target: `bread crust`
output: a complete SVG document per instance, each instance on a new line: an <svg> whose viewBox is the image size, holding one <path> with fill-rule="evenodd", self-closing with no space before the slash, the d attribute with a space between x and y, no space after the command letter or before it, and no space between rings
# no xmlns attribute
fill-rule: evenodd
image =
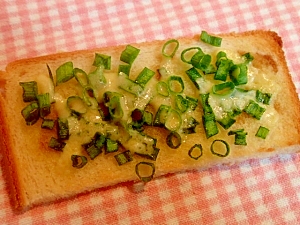
<svg viewBox="0 0 300 225"><path fill-rule="evenodd" d="M18 60L7 65L6 72L0 72L0 118L2 138L1 147L5 157L4 166L13 205L17 210L25 210L36 205L42 204L77 195L81 193L131 180L138 181L135 171L135 164L139 161L135 159L130 165L119 167L111 156L105 155L94 160L80 170L72 168L70 164L66 164L65 156L49 148L48 141L55 131L46 131L26 126L19 111L24 107L21 97L22 91L15 82L37 76L35 72L31 75L27 72L40 67L38 73L47 73L46 63L55 69L62 63L70 60L86 69L86 65L91 65L95 52L99 52L118 57L125 46L116 46L97 49L60 53L28 59ZM216 34L223 39L223 48L231 49L235 41L237 46L238 50L245 53L251 50L248 43L252 43L256 59L252 64L262 65L278 74L278 83L287 89L280 92L281 97L274 104L276 109L280 114L280 119L286 120L284 123L280 122L276 127L276 132L272 132L271 137L278 138L277 132L285 137L266 143L260 140L256 143L252 143L245 147L232 146L230 157L221 159L208 154L211 143L215 138L206 139L202 128L198 128L196 134L191 134L174 153L174 149L170 149L164 140L168 133L165 129L154 127L145 128L145 134L158 138L157 145L162 150L156 162L156 176L182 171L207 168L217 164L230 164L251 158L267 157L282 153L298 152L300 144L300 105L295 86L289 73L282 48L283 44L281 39L274 31L251 31L242 33ZM147 66L153 70L158 69L161 62L160 54L160 50L165 41L155 41L148 43L136 43L131 45L142 49L141 53L143 60L152 55L152 59L147 62ZM200 142L206 148L203 160L197 161L185 156L192 145ZM185 37L176 39L184 46L198 42L199 35L192 37ZM237 121L237 128L250 126L249 119L246 115ZM132 70L139 71L146 65L134 64ZM111 70L116 72L118 63L113 63ZM104 168L110 169L100 174L96 174ZM19 140L25 145L21 151ZM34 126L39 127L40 121ZM233 140L229 140L230 144L233 145ZM12 123L12 113L15 120ZM225 137L225 132L220 137ZM23 170L26 165L27 171ZM15 113L10 112L17 109ZM246 46L242 50L241 46ZM77 184L79 179L81 184Z"/></svg>

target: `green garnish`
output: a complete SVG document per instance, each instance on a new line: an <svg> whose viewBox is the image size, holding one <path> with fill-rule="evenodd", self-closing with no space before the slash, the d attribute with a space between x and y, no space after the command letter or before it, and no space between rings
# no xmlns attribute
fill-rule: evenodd
<svg viewBox="0 0 300 225"><path fill-rule="evenodd" d="M169 96L169 90L168 86L165 82L161 81L159 81L156 85L156 90L158 94L163 96L165 97Z"/></svg>
<svg viewBox="0 0 300 225"><path fill-rule="evenodd" d="M38 102L40 110L40 117L44 118L46 116L50 114L50 98L49 93L47 93L43 94L37 95Z"/></svg>
<svg viewBox="0 0 300 225"><path fill-rule="evenodd" d="M264 93L258 90L256 92L256 101L268 105L270 104L270 101L272 94L268 93Z"/></svg>
<svg viewBox="0 0 300 225"><path fill-rule="evenodd" d="M130 73L131 65L129 64L121 64L120 66L119 64L118 73L118 74L123 73L127 75L128 77Z"/></svg>
<svg viewBox="0 0 300 225"><path fill-rule="evenodd" d="M169 40L164 44L162 49L162 53L165 57L172 58L175 54L179 47L179 42L177 40L173 39ZM171 52L169 49L167 48L171 48ZM168 52L170 51L171 53L167 53L168 50ZM175 43L175 47L171 45L174 45Z"/></svg>
<svg viewBox="0 0 300 225"><path fill-rule="evenodd" d="M259 137L263 139L267 139L266 138L269 133L269 129L265 127L261 126L260 126L255 136Z"/></svg>
<svg viewBox="0 0 300 225"><path fill-rule="evenodd" d="M177 149L181 144L181 136L176 132L170 132L166 139L167 144L170 148L175 149Z"/></svg>
<svg viewBox="0 0 300 225"><path fill-rule="evenodd" d="M53 129L55 124L55 120L50 119L46 119L44 118L41 125L41 128L48 129L52 130Z"/></svg>
<svg viewBox="0 0 300 225"><path fill-rule="evenodd" d="M38 90L37 82L35 81L31 81L27 82L19 82L20 85L23 89L23 101L25 102L29 102L37 100L37 96Z"/></svg>
<svg viewBox="0 0 300 225"><path fill-rule="evenodd" d="M235 140L234 144L237 145L247 145L246 138L247 132L244 131L244 129L238 129L236 130L230 131L229 130L228 135L235 135Z"/></svg>
<svg viewBox="0 0 300 225"><path fill-rule="evenodd" d="M233 65L231 68L230 73L230 77L233 82L236 86L238 85L247 84L248 80L247 71L248 68L247 67L245 64L240 64L236 65Z"/></svg>
<svg viewBox="0 0 300 225"><path fill-rule="evenodd" d="M25 120L27 125L31 125L35 124L38 120L40 115L40 111L39 106L37 102L32 102L24 108L22 109L21 113Z"/></svg>
<svg viewBox="0 0 300 225"><path fill-rule="evenodd" d="M80 168L84 167L87 163L87 158L84 156L76 155L72 155L71 158L72 162L72 166L76 168Z"/></svg>
<svg viewBox="0 0 300 225"><path fill-rule="evenodd" d="M202 117L204 129L206 134L206 137L209 138L219 133L219 132L216 122L214 114L204 114L204 116Z"/></svg>
<svg viewBox="0 0 300 225"><path fill-rule="evenodd" d="M60 140L53 137L52 136L48 144L49 147L57 151L63 151L64 146L65 148L66 143Z"/></svg>
<svg viewBox="0 0 300 225"><path fill-rule="evenodd" d="M204 54L201 48L199 47L190 47L192 48L188 48L182 51L181 56L181 60L186 63L190 64L192 63L191 60L192 57L193 55L198 53L199 52L203 53ZM191 53L195 53L190 57L190 59L186 59L186 57L184 57L188 54L189 56ZM196 52L196 53L193 52L197 51Z"/></svg>
<svg viewBox="0 0 300 225"><path fill-rule="evenodd" d="M184 89L184 83L181 77L177 76L170 76L168 80L168 82L169 90L174 93L182 93Z"/></svg>
<svg viewBox="0 0 300 225"><path fill-rule="evenodd" d="M171 108L168 113L165 123L165 127L169 130L171 131L175 131L179 129L180 128L182 123L182 120L181 116L177 110Z"/></svg>
<svg viewBox="0 0 300 225"><path fill-rule="evenodd" d="M222 42L222 38L215 36L209 35L206 31L202 31L201 34L200 39L204 42L217 47L220 47Z"/></svg>
<svg viewBox="0 0 300 225"><path fill-rule="evenodd" d="M213 141L211 145L211 149L210 147L212 154L216 155L220 157L224 157L228 156L230 152L230 148L229 144L225 141L223 140L219 140L217 139ZM219 148L217 148L218 152L215 151L215 145L217 144L220 143L224 145L225 146L225 151L226 152L222 153L219 152L220 148L224 148L224 147L219 146Z"/></svg>
<svg viewBox="0 0 300 225"><path fill-rule="evenodd" d="M222 83L214 85L212 88L213 93L219 95L223 96L228 95L232 93L235 87L234 83L232 82L224 82L226 83Z"/></svg>
<svg viewBox="0 0 300 225"><path fill-rule="evenodd" d="M127 45L125 49L122 52L120 58L121 61L127 63L131 65L134 61L138 55L140 51L139 49L133 46L129 45Z"/></svg>
<svg viewBox="0 0 300 225"><path fill-rule="evenodd" d="M118 165L122 165L129 162L133 160L131 152L128 149L127 151L120 153L114 156L118 164Z"/></svg>
<svg viewBox="0 0 300 225"><path fill-rule="evenodd" d="M211 55L203 53L202 51L197 51L199 52L195 53L191 59L191 63L194 67L199 69L203 71L204 71L210 66L211 60Z"/></svg>
<svg viewBox="0 0 300 225"><path fill-rule="evenodd" d="M188 76L190 79L194 84L197 87L198 91L200 88L198 82L197 84L197 79L202 78L202 76L195 67L190 68L189 70L185 71Z"/></svg>
<svg viewBox="0 0 300 225"><path fill-rule="evenodd" d="M69 61L71 62L67 62L58 67L56 71L56 85L58 85L60 84L68 81L74 77L73 68L73 62Z"/></svg>
<svg viewBox="0 0 300 225"><path fill-rule="evenodd" d="M188 109L189 105L189 101L186 99L181 95L176 95L175 100L176 109L177 109L182 113L183 113Z"/></svg>
<svg viewBox="0 0 300 225"><path fill-rule="evenodd" d="M236 121L236 120L232 118L235 115L231 115L227 113L224 117L221 118L223 119L218 119L217 122L225 129L227 129L231 127Z"/></svg>
<svg viewBox="0 0 300 225"><path fill-rule="evenodd" d="M137 83L142 87L144 88L148 82L155 74L155 72L151 70L146 67L145 67L138 76L135 81Z"/></svg>
<svg viewBox="0 0 300 225"><path fill-rule="evenodd" d="M104 93L104 99L105 103L108 108L110 116L112 119L116 119L117 120L122 118L124 114L121 105L121 99L122 95L121 94L117 92L112 92L108 91Z"/></svg>
<svg viewBox="0 0 300 225"><path fill-rule="evenodd" d="M120 88L130 93L136 95L134 96L139 96L143 91L143 87L134 81L129 78L128 76L121 73L119 75L119 79L121 80L119 88Z"/></svg>
<svg viewBox="0 0 300 225"><path fill-rule="evenodd" d="M102 149L104 146L106 140L105 136L102 135L98 132L96 132L94 136L91 140L91 141L82 145L82 146L85 150L92 160L96 158L101 152L102 154Z"/></svg>
<svg viewBox="0 0 300 225"><path fill-rule="evenodd" d="M156 115L155 116L153 124L154 126L158 126L163 127L165 125L168 115L169 111L171 107L167 105L163 105L162 103L157 111Z"/></svg>
<svg viewBox="0 0 300 225"><path fill-rule="evenodd" d="M193 159L198 160L203 154L203 149L201 144L196 144L189 150L188 155Z"/></svg>
<svg viewBox="0 0 300 225"><path fill-rule="evenodd" d="M67 105L70 110L71 110L71 114L77 116L81 116L79 115L83 114L87 112L87 106L83 99L78 96L69 96L67 100Z"/></svg>
<svg viewBox="0 0 300 225"><path fill-rule="evenodd" d="M79 84L83 87L87 86L89 83L88 77L86 73L86 72L81 69L77 68L74 68L73 72L74 74L75 79L79 82Z"/></svg>
<svg viewBox="0 0 300 225"><path fill-rule="evenodd" d="M259 120L260 120L261 117L266 110L266 109L260 106L252 100L251 99L249 103L244 110L247 113L253 117Z"/></svg>
<svg viewBox="0 0 300 225"><path fill-rule="evenodd" d="M69 128L68 121L69 120L65 119L58 118L57 123L57 133L58 139L63 140L69 139Z"/></svg>
<svg viewBox="0 0 300 225"><path fill-rule="evenodd" d="M108 71L111 67L111 56L106 55L97 53L96 52L93 64L93 66L99 67L103 66L105 70L106 68Z"/></svg>
<svg viewBox="0 0 300 225"><path fill-rule="evenodd" d="M106 140L106 146L105 153L107 153L105 154L114 152L118 151L119 145L117 141L109 139L108 137Z"/></svg>
<svg viewBox="0 0 300 225"><path fill-rule="evenodd" d="M189 134L196 133L196 127L199 123L196 119L192 117L188 117L183 123L184 123L184 125L182 129L183 133L185 134Z"/></svg>
<svg viewBox="0 0 300 225"><path fill-rule="evenodd" d="M140 180L144 182L148 182L152 180L155 173L155 167L153 163L147 162L140 162L136 165L135 169L136 173ZM140 168L145 166L151 169L150 175L142 175L143 173L142 169ZM144 170L147 170L145 167ZM144 173L148 174L147 172Z"/></svg>

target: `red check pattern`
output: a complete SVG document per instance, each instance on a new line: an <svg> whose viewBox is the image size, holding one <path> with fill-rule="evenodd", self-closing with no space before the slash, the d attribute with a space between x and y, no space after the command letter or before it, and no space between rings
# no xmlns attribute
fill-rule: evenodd
<svg viewBox="0 0 300 225"><path fill-rule="evenodd" d="M274 30L281 36L289 68L298 92L300 94L300 40L299 36L300 0L273 0L247 1L229 0L192 1L148 0L141 1L109 0L102 1L86 0L52 0L46 1L2 0L0 10L0 69L5 69L5 65L14 60L65 51L123 44L192 35L204 30L214 33L234 31L238 32L256 29ZM215 167L207 170L184 173L158 178L146 185L143 192L138 192L132 183L99 190L73 199L35 208L23 214L16 214L12 211L2 171L0 175L0 224L200 224L297 224L300 220L300 155L291 154L260 160L249 160L237 165Z"/></svg>

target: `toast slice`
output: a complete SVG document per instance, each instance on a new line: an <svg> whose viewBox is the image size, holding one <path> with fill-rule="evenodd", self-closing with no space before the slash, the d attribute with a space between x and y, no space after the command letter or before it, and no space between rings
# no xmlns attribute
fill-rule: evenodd
<svg viewBox="0 0 300 225"><path fill-rule="evenodd" d="M18 210L26 210L36 205L44 204L126 181L148 181L155 177L169 173L206 168L219 164L230 164L251 158L267 157L282 153L298 152L300 148L300 106L298 96L287 67L282 46L282 40L276 33L269 31L251 31L243 33L233 33L216 35L221 39L221 46L215 46L200 40L199 36L178 38L177 40L130 44L132 52L138 51L137 55L126 55L125 51L128 46L120 46L55 54L12 62L0 74L0 109L1 149L5 157L3 161L13 205ZM37 108L40 118L35 121L29 118L27 124L21 113L24 108L36 100L24 102L21 83L32 82L37 82L37 95L49 93L50 107L50 114L42 116L42 110ZM231 63L225 70L226 79L215 76L221 63ZM41 129L43 121L43 116L56 124L53 129ZM80 97L78 103L68 102L70 96ZM74 78L74 68L79 68L81 72ZM69 126L59 126L58 119ZM54 144L49 146L50 138L54 138ZM84 84L86 76L90 86ZM66 78L70 69L72 77ZM99 145L100 136L104 138ZM98 153L93 152L96 145ZM198 58L194 55L202 52ZM89 74L97 74L97 78ZM246 76L241 75L246 70Z"/></svg>

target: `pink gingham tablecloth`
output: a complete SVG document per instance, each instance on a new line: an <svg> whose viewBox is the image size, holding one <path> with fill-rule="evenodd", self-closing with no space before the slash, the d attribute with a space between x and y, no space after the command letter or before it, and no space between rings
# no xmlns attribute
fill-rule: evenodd
<svg viewBox="0 0 300 225"><path fill-rule="evenodd" d="M300 94L300 0L213 0L207 1L163 0L119 1L107 0L103 1L85 0L48 0L44 1L34 0L2 0L0 7L0 69L5 69L6 64L18 59L38 56L57 52L156 40L198 34L202 30L214 33L262 29L276 31L282 38L289 68L298 92ZM216 167L202 171L189 172L158 178L148 184L143 192L135 193L132 186L121 185L110 188L106 188L65 201L35 208L22 214L15 214L12 210L2 172L0 170L0 224L7 224L173 224L300 224L300 157L296 154L289 154L261 160L250 160L237 165Z"/></svg>

